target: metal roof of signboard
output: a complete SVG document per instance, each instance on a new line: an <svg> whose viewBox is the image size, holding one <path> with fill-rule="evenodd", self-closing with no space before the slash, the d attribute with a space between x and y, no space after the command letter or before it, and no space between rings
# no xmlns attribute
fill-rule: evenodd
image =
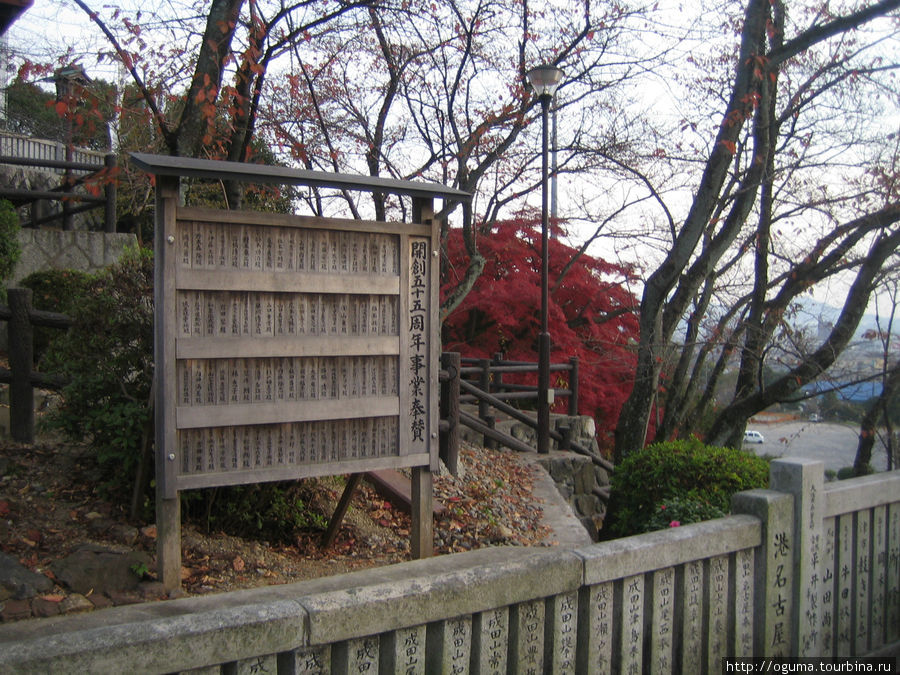
<svg viewBox="0 0 900 675"><path fill-rule="evenodd" d="M372 192L381 192L423 198L438 198L466 202L471 201L471 193L430 182L401 180L388 178L314 171L267 165L180 157L142 153L131 153L131 160L138 167L154 175L179 176L220 180L234 180L253 183L259 182L354 190Z"/></svg>

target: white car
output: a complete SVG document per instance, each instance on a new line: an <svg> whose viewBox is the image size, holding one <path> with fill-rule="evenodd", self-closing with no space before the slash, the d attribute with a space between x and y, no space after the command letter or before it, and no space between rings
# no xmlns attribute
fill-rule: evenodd
<svg viewBox="0 0 900 675"><path fill-rule="evenodd" d="M749 443L756 443L760 444L764 443L764 439L763 435L759 432L754 430L746 430L744 433L744 442Z"/></svg>

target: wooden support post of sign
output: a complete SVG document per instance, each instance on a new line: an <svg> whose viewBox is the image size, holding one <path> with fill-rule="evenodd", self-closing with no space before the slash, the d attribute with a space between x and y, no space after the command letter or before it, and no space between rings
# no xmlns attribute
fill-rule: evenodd
<svg viewBox="0 0 900 675"><path fill-rule="evenodd" d="M178 495L173 499L165 498L157 487L156 504L157 530L157 571L158 579L162 582L164 591L169 595L178 594L181 589L181 544L180 499Z"/></svg>
<svg viewBox="0 0 900 675"><path fill-rule="evenodd" d="M411 554L414 560L433 556L434 542L433 511L433 475L429 466L418 466L412 468L411 540Z"/></svg>
<svg viewBox="0 0 900 675"><path fill-rule="evenodd" d="M434 548L433 502L433 479L432 468L437 469L438 457L438 410L437 401L431 401L428 407L430 418L429 428L431 432L427 438L431 459L430 464L412 467L411 540L411 554L414 559L432 557ZM434 366L430 375L434 380L431 390L436 392L440 360L439 297L437 280L440 274L439 245L439 232L434 219L434 207L432 198L415 197L413 201L412 215L414 222L432 226L430 272L429 332L432 337L429 343L430 361Z"/></svg>
<svg viewBox="0 0 900 675"><path fill-rule="evenodd" d="M163 486L172 484L172 480L163 480L166 473L173 474L176 441L174 404L171 381L162 386L157 378L155 416L157 453L156 462L157 573L166 593L173 594L181 591L181 540L180 499L177 490L173 494ZM174 256L171 252L179 191L179 179L168 176L157 176L155 240L156 272L154 287L154 300L157 307L162 306L163 297L174 297ZM155 377L159 378L168 368L168 361L174 359L175 326L164 320L157 314L155 324Z"/></svg>
<svg viewBox="0 0 900 675"><path fill-rule="evenodd" d="M344 517L350 505L354 493L361 482L364 474L360 473L350 474L347 480L344 491L332 516L323 538L322 547L326 549L330 548L333 544L340 529Z"/></svg>

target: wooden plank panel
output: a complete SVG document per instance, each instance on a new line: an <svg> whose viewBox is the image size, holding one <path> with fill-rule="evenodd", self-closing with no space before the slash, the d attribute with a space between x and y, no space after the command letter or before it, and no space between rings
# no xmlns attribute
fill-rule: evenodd
<svg viewBox="0 0 900 675"><path fill-rule="evenodd" d="M399 403L397 397L389 398L367 398L356 407L347 400L336 399L309 401L290 403L270 403L242 405L186 407L176 407L176 423L178 429L259 424L272 424L286 422L349 419L372 417L394 416L399 414Z"/></svg>
<svg viewBox="0 0 900 675"><path fill-rule="evenodd" d="M389 295L398 294L400 286L398 276L352 274L342 275L310 272L287 274L261 268L253 268L249 270L231 270L225 269L207 270L189 269L180 266L176 273L176 285L180 289L219 291L250 291L284 293L314 292L328 294L341 293L346 294L359 293L362 288L371 294ZM257 262L262 265L263 259L259 258ZM259 256L264 255L260 249Z"/></svg>
<svg viewBox="0 0 900 675"><path fill-rule="evenodd" d="M399 354L399 342L396 336L378 337L306 338L301 341L295 338L270 337L263 340L251 337L199 339L183 339L178 341L176 354L178 359L212 359L227 358L239 355L244 358L303 357L323 357L344 355L395 356Z"/></svg>
<svg viewBox="0 0 900 675"><path fill-rule="evenodd" d="M309 477L337 475L344 473L357 473L388 468L408 468L428 463L428 455L409 455L404 457L370 457L356 461L326 462L301 464L284 467L275 467L267 469L239 470L216 473L188 475L181 475L179 479L181 489L186 489L254 483L279 480L290 480Z"/></svg>

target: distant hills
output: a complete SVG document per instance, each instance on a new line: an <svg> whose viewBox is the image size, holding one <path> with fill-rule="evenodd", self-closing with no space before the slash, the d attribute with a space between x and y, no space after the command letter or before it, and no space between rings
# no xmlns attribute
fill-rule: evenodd
<svg viewBox="0 0 900 675"><path fill-rule="evenodd" d="M810 328L815 331L820 325L824 330L826 325L833 325L841 313L841 309L808 297L804 297L793 304L797 309L797 314L792 323ZM859 340L868 331L878 330L878 323L876 314L872 312L864 315L854 336ZM898 316L893 327L893 333L900 333L900 316ZM882 322L886 325L886 317L882 317Z"/></svg>

